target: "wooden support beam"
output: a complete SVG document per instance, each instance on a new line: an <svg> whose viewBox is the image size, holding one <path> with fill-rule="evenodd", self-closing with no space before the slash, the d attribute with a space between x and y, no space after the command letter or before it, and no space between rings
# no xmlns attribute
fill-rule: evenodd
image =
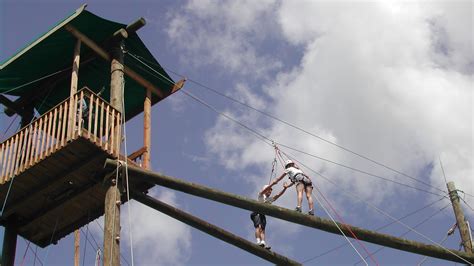
<svg viewBox="0 0 474 266"><path fill-rule="evenodd" d="M0 263L0 265L5 266L14 266L16 249L17 239L17 234L16 227L14 223L10 221L8 221L5 225L1 255L2 255Z"/></svg>
<svg viewBox="0 0 474 266"><path fill-rule="evenodd" d="M106 183L106 192L104 206L104 259L103 261L104 265L120 266L120 231L121 227L120 220L120 210L121 200L120 192L118 188L119 176L109 179ZM123 40L122 40L112 45L111 58L111 72L110 95L110 103L119 113L123 114L124 76L124 65ZM120 151L120 146L122 139L121 131L117 127L111 134L113 140L115 135L115 144L112 140L113 149Z"/></svg>
<svg viewBox="0 0 474 266"><path fill-rule="evenodd" d="M456 220L462 242L463 247L466 252L471 254L473 253L472 242L470 235L469 228L466 223L465 218L463 211L461 207L459 198L454 182L447 182L447 186L449 194Z"/></svg>
<svg viewBox="0 0 474 266"><path fill-rule="evenodd" d="M179 90L183 88L185 81L186 83L186 78L182 79L173 85L171 93L172 94Z"/></svg>
<svg viewBox="0 0 474 266"><path fill-rule="evenodd" d="M317 229L336 234L342 234L332 221L314 216L310 216L296 212L295 211L269 204L264 204L257 201L233 194L224 192L197 184L185 181L129 165L128 168L129 178L137 180L143 180L158 185L166 187L196 196L205 198L236 207L252 211L256 211L277 218ZM430 245L368 230L346 224L337 223L348 237L352 237L348 229L355 233L358 239L368 242L409 252L428 256L441 259L464 263L467 261L474 263L474 255L451 249L445 249L434 245ZM107 159L105 163L105 169L110 171L117 168L117 162L112 160Z"/></svg>
<svg viewBox="0 0 474 266"><path fill-rule="evenodd" d="M148 169L150 169L150 163L151 141L151 91L147 90L144 102L144 125L143 138L145 151L143 154L143 164L143 168Z"/></svg>
<svg viewBox="0 0 474 266"><path fill-rule="evenodd" d="M12 101L3 95L0 94L0 103L4 105L6 107L5 109L5 113L7 113L7 108L8 108L12 111L13 111L10 116L14 113L16 113L21 116L23 116L27 115L24 111L22 107L16 103L17 102Z"/></svg>
<svg viewBox="0 0 474 266"><path fill-rule="evenodd" d="M134 33L144 26L146 25L146 20L142 17L132 23L126 26L126 30L129 35L130 33L130 35Z"/></svg>
<svg viewBox="0 0 474 266"><path fill-rule="evenodd" d="M134 199L149 207L154 209L195 228L199 230L237 247L277 265L301 265L301 264L288 258L261 247L247 240L229 232L215 225L214 225L174 207L155 199L142 193L132 190L131 195Z"/></svg>
<svg viewBox="0 0 474 266"><path fill-rule="evenodd" d="M103 49L92 40L72 26L68 24L63 27L77 38L81 40L84 44L90 48L102 58L107 61L111 61L111 56ZM160 90L150 82L134 71L126 66L124 66L124 70L125 74L134 80L139 84L147 89L149 89L156 95L161 98L165 98L164 97Z"/></svg>

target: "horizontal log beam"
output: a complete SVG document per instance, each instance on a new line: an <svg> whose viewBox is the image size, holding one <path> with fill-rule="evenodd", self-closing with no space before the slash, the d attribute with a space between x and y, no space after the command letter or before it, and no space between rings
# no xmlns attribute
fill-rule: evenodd
<svg viewBox="0 0 474 266"><path fill-rule="evenodd" d="M96 53L102 58L107 61L111 61L111 55L107 52L92 40L72 26L68 24L63 27L79 40L80 40L87 46ZM162 99L164 97L161 91L155 86L147 80L137 73L128 67L124 65L124 73L128 76L134 80L139 84L147 89L151 90L153 93Z"/></svg>
<svg viewBox="0 0 474 266"><path fill-rule="evenodd" d="M197 184L185 181L158 173L148 171L138 167L128 166L128 170L130 178L135 179L141 179L154 184L166 187L196 196L205 198L236 207L252 211L256 211L277 218L317 229L336 234L341 234L338 227L342 229L347 237L352 237L349 229L356 235L358 239L364 241L409 252L451 261L464 263L467 261L474 263L474 255L451 249L445 249L438 246L426 244L392 236L364 229L350 225L338 223L338 226L329 220L303 214L284 208L268 204L264 204L257 201L233 194L224 192ZM117 162L108 158L105 163L106 170L111 171L117 167Z"/></svg>
<svg viewBox="0 0 474 266"><path fill-rule="evenodd" d="M247 240L229 232L219 227L194 216L167 204L153 198L142 193L131 190L131 197L145 205L154 209L195 228L219 239L244 250L261 258L278 265L301 265L301 264L288 258L261 247Z"/></svg>

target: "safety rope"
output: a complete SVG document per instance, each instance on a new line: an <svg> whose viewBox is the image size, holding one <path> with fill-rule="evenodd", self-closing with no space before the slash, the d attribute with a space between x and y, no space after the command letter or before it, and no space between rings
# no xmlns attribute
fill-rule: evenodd
<svg viewBox="0 0 474 266"><path fill-rule="evenodd" d="M22 266L24 265L25 260L27 253L28 250L31 242L29 240L28 243L24 253L23 256L22 260L20 264Z"/></svg>
<svg viewBox="0 0 474 266"><path fill-rule="evenodd" d="M313 194L313 197L317 200L319 204L329 217L346 240L354 250L360 258L364 261L366 265L368 265L367 261L366 261L357 249L348 238L344 232L326 208L319 199L318 197Z"/></svg>

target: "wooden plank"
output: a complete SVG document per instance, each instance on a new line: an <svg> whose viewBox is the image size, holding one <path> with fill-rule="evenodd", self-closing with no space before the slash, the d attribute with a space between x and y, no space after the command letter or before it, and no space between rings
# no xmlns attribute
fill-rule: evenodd
<svg viewBox="0 0 474 266"><path fill-rule="evenodd" d="M63 118L63 122L61 136L61 147L63 147L65 145L67 136L68 136L67 130L68 130L70 122L70 120L68 120L68 110L70 109L68 105L71 102L67 101L64 104L64 108L63 113L64 111Z"/></svg>
<svg viewBox="0 0 474 266"><path fill-rule="evenodd" d="M52 127L53 117L53 113L51 112L49 112L48 119L47 137L47 140L45 150L44 152L46 157L49 153L53 136L51 129Z"/></svg>
<svg viewBox="0 0 474 266"><path fill-rule="evenodd" d="M54 150L58 142L58 135L59 131L58 126L58 108L55 108L52 122L52 138L51 147L49 150L51 154Z"/></svg>
<svg viewBox="0 0 474 266"><path fill-rule="evenodd" d="M98 121L99 107L99 98L98 96L95 100L95 110L94 127L94 140L97 144L97 125Z"/></svg>
<svg viewBox="0 0 474 266"><path fill-rule="evenodd" d="M101 148L102 146L103 142L102 138L103 140L103 135L105 134L103 130L103 124L104 108L104 102L101 102L101 106L100 110L101 114L100 119L100 127L99 144Z"/></svg>
<svg viewBox="0 0 474 266"><path fill-rule="evenodd" d="M81 90L80 95L78 102L79 106L79 113L77 114L78 118L77 117L78 121L77 129L78 127L77 134L79 136L81 136L82 131L83 115L82 117L83 111L83 105L84 95L83 90Z"/></svg>
<svg viewBox="0 0 474 266"><path fill-rule="evenodd" d="M40 144L36 151L36 154L34 163L35 163L39 160L40 160L43 153L46 135L47 120L47 116L42 116L40 119L40 123L41 125L39 129L38 134L41 134L40 140Z"/></svg>
<svg viewBox="0 0 474 266"><path fill-rule="evenodd" d="M9 180L12 176L12 170L14 162L16 152L17 144L18 144L17 141L18 135L15 135L12 139L13 143L11 143L12 149L11 155L9 157L9 161L6 175L7 179L5 180Z"/></svg>
<svg viewBox="0 0 474 266"><path fill-rule="evenodd" d="M91 136L92 126L92 118L93 100L94 94L91 94L89 98L89 102L88 107L89 105L88 114L88 121L87 132L87 136L90 140Z"/></svg>
<svg viewBox="0 0 474 266"><path fill-rule="evenodd" d="M15 169L13 173L15 175L17 175L19 172L20 165L20 161L22 157L22 153L24 149L23 146L24 131L23 130L16 134L19 135L19 144L16 156L15 164L14 169Z"/></svg>
<svg viewBox="0 0 474 266"><path fill-rule="evenodd" d="M111 111L110 115L111 119L111 123L110 128L111 128L110 141L109 140L110 146L109 144L110 149L110 153L113 154L115 149L115 143L114 143L117 132L116 131L115 124L115 120L114 109L109 110Z"/></svg>
<svg viewBox="0 0 474 266"><path fill-rule="evenodd" d="M109 115L110 117L109 109L109 105L107 105L106 108L106 114L105 129L105 145L104 149L107 151L108 151L109 135Z"/></svg>
<svg viewBox="0 0 474 266"><path fill-rule="evenodd" d="M10 151L11 147L10 145L11 139L8 139L5 143L4 141L5 149L4 161L2 164L3 167L1 175L2 179L2 184L6 182L6 174L8 166L8 160L10 156Z"/></svg>
<svg viewBox="0 0 474 266"><path fill-rule="evenodd" d="M34 124L34 130L33 141L31 151L30 163L29 164L30 166L34 164L34 160L37 152L38 151L38 147L37 147L39 140L39 120L36 120Z"/></svg>
<svg viewBox="0 0 474 266"><path fill-rule="evenodd" d="M33 133L33 127L31 123L28 127L28 140L26 148L26 152L24 161L23 165L22 170L25 170L28 166L29 164L29 160L32 147Z"/></svg>
<svg viewBox="0 0 474 266"><path fill-rule="evenodd" d="M73 100L71 104L72 104L72 107L69 109L73 111L72 112L70 115L71 118L72 116L71 137L67 140L69 141L75 138L76 134L77 120L77 99L78 97L76 93L72 98Z"/></svg>
<svg viewBox="0 0 474 266"><path fill-rule="evenodd" d="M1 174L4 167L3 161L2 161L5 149L5 145L6 144L2 143L0 145L0 182L2 181L2 177L3 177Z"/></svg>
<svg viewBox="0 0 474 266"><path fill-rule="evenodd" d="M44 116L43 116L39 118L38 122L38 126L37 137L38 135L37 144L35 150L35 156L33 162L34 163L36 163L40 157L42 152L42 148L44 141L45 134L44 133L44 128L46 127L46 123L45 121L46 117Z"/></svg>
<svg viewBox="0 0 474 266"><path fill-rule="evenodd" d="M59 106L57 128L56 141L55 150L56 150L60 147L61 141L61 136L62 130L61 132L62 126L62 122L63 124L62 117L63 114L62 109L63 105L61 105Z"/></svg>
<svg viewBox="0 0 474 266"><path fill-rule="evenodd" d="M30 133L29 131L29 127L25 127L23 131L24 132L23 143L22 151L20 161L19 160L18 174L22 172L25 163L25 159L27 152L28 142Z"/></svg>

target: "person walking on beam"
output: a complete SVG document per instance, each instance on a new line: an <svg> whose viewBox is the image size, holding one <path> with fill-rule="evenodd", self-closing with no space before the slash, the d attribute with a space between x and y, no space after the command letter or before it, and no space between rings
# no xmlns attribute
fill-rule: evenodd
<svg viewBox="0 0 474 266"><path fill-rule="evenodd" d="M303 192L305 192L308 203L309 208L308 215L314 215L314 205L312 196L313 186L310 177L303 173L303 171L297 166L295 164L292 160L287 160L285 164L285 171L279 177L272 181L269 185L271 187L278 183L284 176L288 175L288 176L292 184L284 184L284 187L289 187L296 184L297 198L297 205L295 210L302 213L302 206Z"/></svg>
<svg viewBox="0 0 474 266"><path fill-rule="evenodd" d="M255 234L257 245L258 245L267 249L270 249L271 247L265 243L265 241L266 215L253 211L250 216L250 217L253 222L255 230ZM271 193L273 188L266 184L258 194L258 201L271 204L279 198L286 190L288 186L285 184L283 189L278 193L272 197L270 197Z"/></svg>

